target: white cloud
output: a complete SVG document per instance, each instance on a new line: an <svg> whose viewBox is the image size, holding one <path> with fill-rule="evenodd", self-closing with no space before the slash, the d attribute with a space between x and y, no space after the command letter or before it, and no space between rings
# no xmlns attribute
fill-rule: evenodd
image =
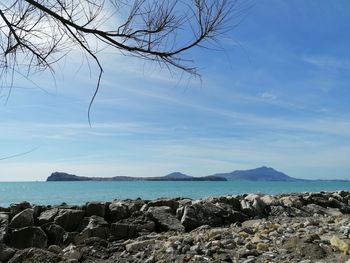
<svg viewBox="0 0 350 263"><path fill-rule="evenodd" d="M303 58L304 61L318 67L322 68L337 69L341 69L345 70L350 69L350 60L342 58L340 58L329 56L323 55L325 56L308 56Z"/></svg>

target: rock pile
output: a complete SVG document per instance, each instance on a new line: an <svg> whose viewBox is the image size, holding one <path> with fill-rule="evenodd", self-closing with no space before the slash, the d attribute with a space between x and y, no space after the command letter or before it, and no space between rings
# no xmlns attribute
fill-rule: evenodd
<svg viewBox="0 0 350 263"><path fill-rule="evenodd" d="M111 202L90 202L81 206L72 206L65 204L54 206L31 205L27 202L12 205L7 208L0 208L0 262L38 262L219 262L335 262L346 262L350 253L350 191L287 194L273 196L260 194L214 197L198 200L183 198L148 200L115 200Z"/></svg>

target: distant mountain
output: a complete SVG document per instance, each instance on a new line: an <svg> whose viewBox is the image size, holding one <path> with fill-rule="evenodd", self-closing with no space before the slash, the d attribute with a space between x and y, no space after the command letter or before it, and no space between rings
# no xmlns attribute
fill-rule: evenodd
<svg viewBox="0 0 350 263"><path fill-rule="evenodd" d="M189 179L193 177L179 172L174 172L172 173L171 173L167 175L166 175L162 178L167 179Z"/></svg>
<svg viewBox="0 0 350 263"><path fill-rule="evenodd" d="M79 176L61 172L53 172L47 179L47 181L226 181L228 180L222 177L214 176L194 177L177 172L169 174L165 176L157 177L131 177L127 176L105 177L89 177Z"/></svg>
<svg viewBox="0 0 350 263"><path fill-rule="evenodd" d="M263 166L258 168L247 170L237 170L232 172L226 173L219 173L212 175L200 177L195 177L184 174L179 172L175 172L168 174L164 176L156 177L133 177L127 176L105 177L91 177L79 176L61 172L55 172L50 175L47 179L47 181L234 181L238 180L255 181L323 181L335 181L344 182L350 180L310 180L294 178L272 168Z"/></svg>
<svg viewBox="0 0 350 263"><path fill-rule="evenodd" d="M258 181L296 181L301 179L294 178L287 175L281 172L275 170L275 169L263 166L263 167L258 168L249 170L238 170L228 173L220 173L212 175L224 178L228 180L229 181L239 180Z"/></svg>

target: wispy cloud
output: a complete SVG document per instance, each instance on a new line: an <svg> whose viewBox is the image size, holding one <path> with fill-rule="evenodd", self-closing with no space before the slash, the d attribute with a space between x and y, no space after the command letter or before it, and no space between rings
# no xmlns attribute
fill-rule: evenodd
<svg viewBox="0 0 350 263"><path fill-rule="evenodd" d="M304 61L314 66L321 68L325 68L332 69L337 70L335 69L345 70L349 70L350 68L350 60L349 60L345 58L334 57L325 55L320 55L322 56L308 56L303 58Z"/></svg>

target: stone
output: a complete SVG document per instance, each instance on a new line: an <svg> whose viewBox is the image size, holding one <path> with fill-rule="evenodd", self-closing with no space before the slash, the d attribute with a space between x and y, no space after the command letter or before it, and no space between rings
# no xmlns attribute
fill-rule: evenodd
<svg viewBox="0 0 350 263"><path fill-rule="evenodd" d="M86 208L85 212L86 216L91 216L95 215L96 216L105 217L106 208L106 204L101 202L89 202L86 204Z"/></svg>
<svg viewBox="0 0 350 263"><path fill-rule="evenodd" d="M125 245L126 251L130 252L134 252L139 250L148 248L149 246L154 244L156 242L153 240L146 240L142 241L138 241Z"/></svg>
<svg viewBox="0 0 350 263"><path fill-rule="evenodd" d="M184 212L181 220L181 224L185 227L186 231L190 231L202 225L219 226L222 224L224 216L227 213L223 209L215 205L210 203L206 203L199 202L191 205L185 206Z"/></svg>
<svg viewBox="0 0 350 263"><path fill-rule="evenodd" d="M26 249L17 251L13 257L7 262L10 263L17 263L21 262L26 263L32 262L35 263L39 262L52 263L58 263L60 260L58 255L49 251L37 248L28 248Z"/></svg>
<svg viewBox="0 0 350 263"><path fill-rule="evenodd" d="M107 239L109 236L109 232L108 223L105 221L103 217L97 216L91 216L89 219L89 223L81 233L81 234L84 238L97 237L101 238L102 239Z"/></svg>
<svg viewBox="0 0 350 263"><path fill-rule="evenodd" d="M314 214L318 214L323 215L327 214L327 209L323 207L316 204L312 204L314 203L310 204L309 204L303 207L302 209L312 215Z"/></svg>
<svg viewBox="0 0 350 263"><path fill-rule="evenodd" d="M343 254L350 255L350 240L348 239L340 239L336 236L333 236L330 240L331 245L337 248L341 251L345 253Z"/></svg>
<svg viewBox="0 0 350 263"><path fill-rule="evenodd" d="M30 208L28 208L15 215L12 219L9 225L10 228L14 228L16 229L34 225L34 210Z"/></svg>
<svg viewBox="0 0 350 263"><path fill-rule="evenodd" d="M56 224L52 223L49 223L44 225L43 224L42 228L46 234L48 238L48 244L51 245L60 245L63 243L63 239L65 232L65 230L60 226Z"/></svg>
<svg viewBox="0 0 350 263"><path fill-rule="evenodd" d="M328 215L334 217L339 217L343 215L343 213L337 208L327 208L326 213Z"/></svg>
<svg viewBox="0 0 350 263"><path fill-rule="evenodd" d="M56 254L58 254L62 252L61 246L60 248L58 245L50 245L47 250Z"/></svg>
<svg viewBox="0 0 350 263"><path fill-rule="evenodd" d="M63 243L64 245L68 245L75 242L78 239L79 242L79 232L65 232L64 236L63 237Z"/></svg>
<svg viewBox="0 0 350 263"><path fill-rule="evenodd" d="M54 222L64 228L65 230L70 232L76 230L77 228L80 224L82 220L84 215L84 211L80 210L68 209L63 209L59 210L58 215L55 217Z"/></svg>
<svg viewBox="0 0 350 263"><path fill-rule="evenodd" d="M283 242L282 248L287 249L288 252L302 257L305 259L309 259L313 260L320 259L324 258L326 255L325 251L322 247L317 244L313 243L306 243L303 239L294 236L289 238Z"/></svg>
<svg viewBox="0 0 350 263"><path fill-rule="evenodd" d="M343 203L338 200L337 199L333 197L329 197L328 200L327 207L335 208L339 208L339 209L343 207Z"/></svg>
<svg viewBox="0 0 350 263"><path fill-rule="evenodd" d="M130 216L130 212L128 206L123 202L118 201L114 201L109 205L108 212L108 220L112 222L116 222L116 221L124 219Z"/></svg>
<svg viewBox="0 0 350 263"><path fill-rule="evenodd" d="M0 213L0 244L2 243L6 243L7 241L8 234L9 216L7 213Z"/></svg>
<svg viewBox="0 0 350 263"><path fill-rule="evenodd" d="M85 239L84 242L86 245L91 246L97 246L95 245L102 247L108 247L108 241L105 240L98 237L92 237Z"/></svg>
<svg viewBox="0 0 350 263"><path fill-rule="evenodd" d="M149 212L156 223L156 230L161 231L173 231L184 232L185 228L181 223L176 216L171 213L172 209L170 207L164 206L161 206L157 207L150 207L148 210L148 214Z"/></svg>
<svg viewBox="0 0 350 263"><path fill-rule="evenodd" d="M15 254L15 250L12 248L8 247L3 244L0 244L0 262L6 262Z"/></svg>
<svg viewBox="0 0 350 263"><path fill-rule="evenodd" d="M55 217L58 213L59 210L57 208L53 208L42 212L41 213L38 218L38 222L40 226L41 225L48 223L53 222L53 221Z"/></svg>
<svg viewBox="0 0 350 263"><path fill-rule="evenodd" d="M21 249L26 248L32 247L43 248L47 247L47 237L45 233L41 228L37 227L23 227L25 228L18 229L13 231L10 236L10 246Z"/></svg>
<svg viewBox="0 0 350 263"><path fill-rule="evenodd" d="M137 232L136 226L135 224L121 223L112 223L111 226L110 231L113 236L118 239L132 238L136 236Z"/></svg>
<svg viewBox="0 0 350 263"><path fill-rule="evenodd" d="M80 251L79 251L77 247L71 244L62 250L63 256L65 258L71 260L71 259L79 261L82 255Z"/></svg>
<svg viewBox="0 0 350 263"><path fill-rule="evenodd" d="M17 214L26 209L31 208L31 204L28 202L25 201L17 204L11 204L10 207L10 212L13 216Z"/></svg>
<svg viewBox="0 0 350 263"><path fill-rule="evenodd" d="M270 206L272 205L276 206L277 205L281 205L281 203L276 197L269 195L264 195L259 198L264 202L266 206Z"/></svg>
<svg viewBox="0 0 350 263"><path fill-rule="evenodd" d="M253 219L251 220L247 220L243 222L242 223L242 227L247 228L257 227L257 226L263 222L263 220L261 219Z"/></svg>
<svg viewBox="0 0 350 263"><path fill-rule="evenodd" d="M267 244L263 243L259 243L256 245L256 249L259 251L268 251L269 250L269 246Z"/></svg>
<svg viewBox="0 0 350 263"><path fill-rule="evenodd" d="M174 213L175 214L177 209L179 208L179 202L177 200L168 198L162 198L152 201L150 201L147 205L150 207L164 207L162 206L170 207L172 209L172 213Z"/></svg>
<svg viewBox="0 0 350 263"><path fill-rule="evenodd" d="M299 196L291 196L293 195L289 196L281 197L279 200L283 205L289 207L287 206L297 207L295 208L300 208L304 206L304 203Z"/></svg>
<svg viewBox="0 0 350 263"><path fill-rule="evenodd" d="M249 217L254 217L258 214L256 210L250 202L246 200L241 200L241 211Z"/></svg>
<svg viewBox="0 0 350 263"><path fill-rule="evenodd" d="M35 205L31 208L33 209L33 215L35 224L39 221L37 220L41 213L42 212L45 210L45 206L41 205Z"/></svg>

